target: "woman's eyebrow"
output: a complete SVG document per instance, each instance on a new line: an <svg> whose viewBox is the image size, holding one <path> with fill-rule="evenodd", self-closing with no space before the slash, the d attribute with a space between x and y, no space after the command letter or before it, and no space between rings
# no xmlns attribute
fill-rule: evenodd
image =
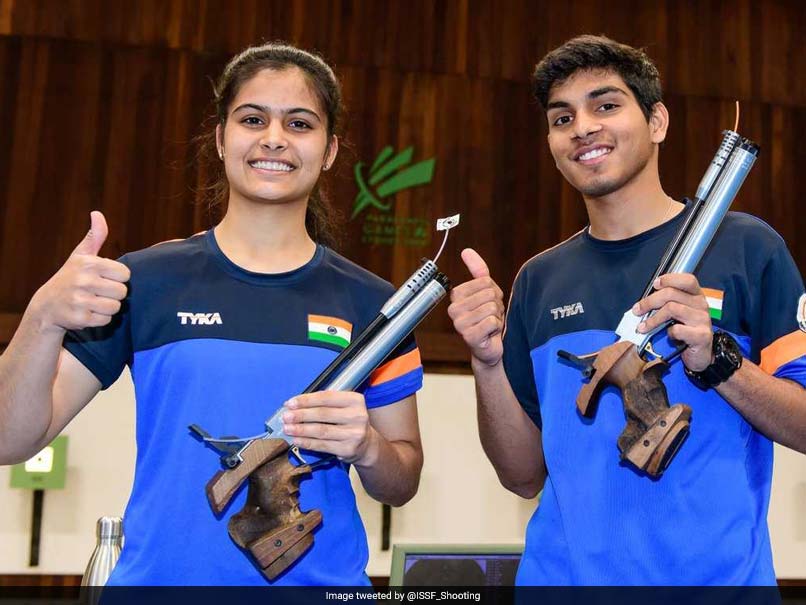
<svg viewBox="0 0 806 605"><path fill-rule="evenodd" d="M234 113L247 109L253 109L267 114L271 114L274 111L278 112L284 115L303 113L307 114L313 117L318 121L321 121L320 116L313 110L303 107L297 107L286 109L285 108L272 110L271 107L254 103L244 103L236 108L231 112Z"/></svg>

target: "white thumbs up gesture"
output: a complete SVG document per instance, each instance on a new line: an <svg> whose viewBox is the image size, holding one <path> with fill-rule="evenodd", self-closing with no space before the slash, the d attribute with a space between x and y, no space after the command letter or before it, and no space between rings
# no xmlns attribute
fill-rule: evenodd
<svg viewBox="0 0 806 605"><path fill-rule="evenodd" d="M91 223L90 230L73 251L59 271L37 291L32 300L33 305L44 329L71 330L107 325L121 308L121 302L127 295L126 283L130 278L130 270L122 263L97 256L108 234L106 220L101 212L94 211L90 213Z"/></svg>

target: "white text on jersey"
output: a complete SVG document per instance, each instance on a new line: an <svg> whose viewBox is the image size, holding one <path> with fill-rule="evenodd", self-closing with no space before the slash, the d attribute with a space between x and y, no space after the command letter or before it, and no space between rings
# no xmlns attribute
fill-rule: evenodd
<svg viewBox="0 0 806 605"><path fill-rule="evenodd" d="M176 316L180 318L182 326L189 323L192 325L222 325L222 320L220 315L218 312L212 313L202 313L178 312Z"/></svg>
<svg viewBox="0 0 806 605"><path fill-rule="evenodd" d="M565 305L550 310L554 320L583 313L585 312L581 302L577 302L569 305Z"/></svg>

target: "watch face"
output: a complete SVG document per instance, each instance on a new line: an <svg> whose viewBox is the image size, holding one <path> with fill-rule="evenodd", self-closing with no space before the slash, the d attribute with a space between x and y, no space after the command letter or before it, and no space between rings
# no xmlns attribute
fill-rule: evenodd
<svg viewBox="0 0 806 605"><path fill-rule="evenodd" d="M722 331L716 331L713 338L713 345L714 360L712 364L700 372L692 372L686 369L686 373L689 378L698 388L705 390L715 387L729 378L737 369L741 367L743 358L739 347L735 340L728 334Z"/></svg>
<svg viewBox="0 0 806 605"><path fill-rule="evenodd" d="M719 353L736 368L740 365L742 358L741 352L738 345L732 337L725 333L719 333L717 336L718 340L717 347Z"/></svg>

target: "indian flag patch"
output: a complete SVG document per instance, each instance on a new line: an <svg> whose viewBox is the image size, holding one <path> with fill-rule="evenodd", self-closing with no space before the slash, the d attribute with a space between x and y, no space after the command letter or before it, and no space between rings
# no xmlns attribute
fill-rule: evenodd
<svg viewBox="0 0 806 605"><path fill-rule="evenodd" d="M709 309L709 313L712 320L721 320L723 307L724 291L706 288L702 288L702 291L706 298Z"/></svg>
<svg viewBox="0 0 806 605"><path fill-rule="evenodd" d="M318 315L308 315L308 336L309 340L313 340L338 346L343 348L350 344L351 338L352 324L341 319L334 317Z"/></svg>

